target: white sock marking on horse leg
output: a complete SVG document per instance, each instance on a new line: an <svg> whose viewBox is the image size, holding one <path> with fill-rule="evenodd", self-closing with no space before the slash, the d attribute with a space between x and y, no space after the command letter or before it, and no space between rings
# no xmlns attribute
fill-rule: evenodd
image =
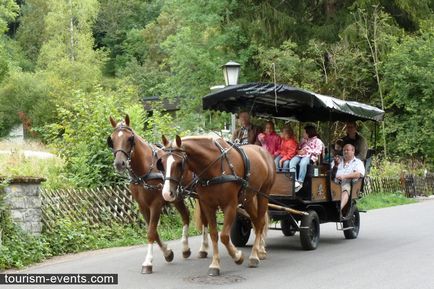
<svg viewBox="0 0 434 289"><path fill-rule="evenodd" d="M208 238L208 228L204 226L202 226L202 242L199 251L202 252L208 252L209 247Z"/></svg>
<svg viewBox="0 0 434 289"><path fill-rule="evenodd" d="M162 250L164 257L166 257L171 253L171 249L164 243L161 244L163 245L159 248Z"/></svg>
<svg viewBox="0 0 434 289"><path fill-rule="evenodd" d="M183 228L182 239L182 251L185 252L189 250L188 239L189 234L188 233L189 227L188 225L184 225Z"/></svg>
<svg viewBox="0 0 434 289"><path fill-rule="evenodd" d="M144 262L143 262L142 266L152 266L153 256L153 244L148 244L147 254Z"/></svg>
<svg viewBox="0 0 434 289"><path fill-rule="evenodd" d="M242 251L241 250L237 250L235 256L234 260L236 261L240 260L240 259L242 255Z"/></svg>

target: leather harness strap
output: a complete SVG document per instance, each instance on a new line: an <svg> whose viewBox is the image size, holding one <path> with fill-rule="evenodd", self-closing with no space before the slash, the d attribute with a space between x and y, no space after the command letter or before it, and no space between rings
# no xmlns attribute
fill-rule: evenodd
<svg viewBox="0 0 434 289"><path fill-rule="evenodd" d="M250 175L250 161L245 152L242 148L230 142L228 142L230 146L229 148L223 148L221 144L216 140L214 142L219 149L222 155L218 158L225 158L233 174L228 175L227 176L223 170L223 160L222 163L222 175L218 176L208 179L198 178L197 184L202 186L206 186L220 184L230 182L237 182L241 183L242 187L241 186L240 192L245 190L248 186ZM233 147L239 152L242 157L243 162L244 166L244 177L239 177L236 173L233 165L229 159L227 154Z"/></svg>

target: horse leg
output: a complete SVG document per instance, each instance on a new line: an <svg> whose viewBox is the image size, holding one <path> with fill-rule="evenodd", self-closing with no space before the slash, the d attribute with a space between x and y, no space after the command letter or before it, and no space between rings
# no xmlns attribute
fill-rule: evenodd
<svg viewBox="0 0 434 289"><path fill-rule="evenodd" d="M157 230L158 223L160 219L161 212L163 204L158 204L154 205L153 203L153 206L151 210L151 222L153 225L153 231L155 240L159 246L162 252L164 257L167 262L172 262L174 257L174 254L172 250L161 240Z"/></svg>
<svg viewBox="0 0 434 289"><path fill-rule="evenodd" d="M178 199L174 204L176 209L178 210L181 215L183 224L183 228L181 242L182 240L182 253L184 258L186 258L190 257L191 253L191 251L188 243L188 239L189 235L188 234L190 219L190 215L189 211L186 206L183 199Z"/></svg>
<svg viewBox="0 0 434 289"><path fill-rule="evenodd" d="M240 265L244 262L244 257L242 251L237 249L233 244L230 239L230 233L231 227L235 219L236 215L236 203L232 205L228 205L224 210L224 221L222 230L220 234L221 241L225 246L226 247L229 254L233 259L236 264Z"/></svg>
<svg viewBox="0 0 434 289"><path fill-rule="evenodd" d="M258 232L260 239L259 238L258 256L260 260L264 260L266 258L267 254L265 246L265 240L268 229L268 212L267 214L268 208L268 199L267 199L263 197L257 196L258 202L258 217L259 221L258 222L261 227L259 232Z"/></svg>
<svg viewBox="0 0 434 289"><path fill-rule="evenodd" d="M245 203L245 207L251 219L254 231L255 231L255 239L254 243L252 247L251 255L249 257L249 267L257 267L259 263L260 257L259 259L259 254L262 235L262 229L264 225L261 223L261 219L259 214L258 205L258 201L256 197L252 198Z"/></svg>
<svg viewBox="0 0 434 289"><path fill-rule="evenodd" d="M198 255L199 258L207 258L208 254L209 245L208 242L208 222L203 211L202 210L199 200L196 200L195 205L194 216L196 227L197 230L202 232L202 240Z"/></svg>
<svg viewBox="0 0 434 289"><path fill-rule="evenodd" d="M210 276L216 276L220 275L220 259L218 247L218 235L217 226L216 213L217 209L212 207L204 206L203 212L206 214L206 217L208 221L211 240L212 241L213 253L212 261L209 267L208 274Z"/></svg>
<svg viewBox="0 0 434 289"><path fill-rule="evenodd" d="M201 258L207 258L208 254L209 245L208 240L208 227L204 225L202 225L202 240L201 245L199 251L198 257Z"/></svg>
<svg viewBox="0 0 434 289"><path fill-rule="evenodd" d="M149 237L150 217L150 211L148 207L143 204L145 203L137 199L139 206L141 212L144 217L146 222L148 226L148 240L147 251L146 255L145 260L142 264L142 274L148 274L152 273L152 269L153 249L153 242L151 242Z"/></svg>

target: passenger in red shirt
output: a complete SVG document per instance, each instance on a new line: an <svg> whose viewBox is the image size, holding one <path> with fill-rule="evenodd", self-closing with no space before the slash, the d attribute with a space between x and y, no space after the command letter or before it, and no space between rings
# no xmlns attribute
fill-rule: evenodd
<svg viewBox="0 0 434 289"><path fill-rule="evenodd" d="M281 142L281 136L277 135L274 129L274 124L272 121L268 121L265 125L265 129L264 133L260 133L258 136L258 141L264 149L266 149L273 157L280 148Z"/></svg>
<svg viewBox="0 0 434 289"><path fill-rule="evenodd" d="M289 171L289 167L290 161L297 153L298 144L294 137L294 133L291 127L283 127L282 134L281 148L275 153L275 162L277 171Z"/></svg>

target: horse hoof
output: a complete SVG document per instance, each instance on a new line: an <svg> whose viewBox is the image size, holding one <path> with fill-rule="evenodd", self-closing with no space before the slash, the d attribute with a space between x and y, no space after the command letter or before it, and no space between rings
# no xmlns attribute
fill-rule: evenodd
<svg viewBox="0 0 434 289"><path fill-rule="evenodd" d="M142 266L142 272L140 273L145 274L151 274L152 272L152 265L148 265L146 266Z"/></svg>
<svg viewBox="0 0 434 289"><path fill-rule="evenodd" d="M209 268L208 273L209 276L219 276L220 274L220 270L217 268Z"/></svg>
<svg viewBox="0 0 434 289"><path fill-rule="evenodd" d="M258 267L259 261L259 259L255 258L249 258L249 266L250 268L254 268Z"/></svg>
<svg viewBox="0 0 434 289"><path fill-rule="evenodd" d="M204 259L202 258L207 258L208 252L204 251L200 251L198 255L199 258Z"/></svg>
<svg viewBox="0 0 434 289"><path fill-rule="evenodd" d="M186 251L182 252L183 256L183 258L189 258L191 254L191 250L189 249Z"/></svg>
<svg viewBox="0 0 434 289"><path fill-rule="evenodd" d="M170 250L170 252L166 257L165 255L165 260L168 262L172 262L174 258L174 254L172 250Z"/></svg>
<svg viewBox="0 0 434 289"><path fill-rule="evenodd" d="M244 255L242 252L240 258L236 261L234 262L238 265L241 265L243 263L244 259Z"/></svg>
<svg viewBox="0 0 434 289"><path fill-rule="evenodd" d="M265 260L267 256L267 253L266 252L263 252L258 254L259 255L259 259L261 260Z"/></svg>

